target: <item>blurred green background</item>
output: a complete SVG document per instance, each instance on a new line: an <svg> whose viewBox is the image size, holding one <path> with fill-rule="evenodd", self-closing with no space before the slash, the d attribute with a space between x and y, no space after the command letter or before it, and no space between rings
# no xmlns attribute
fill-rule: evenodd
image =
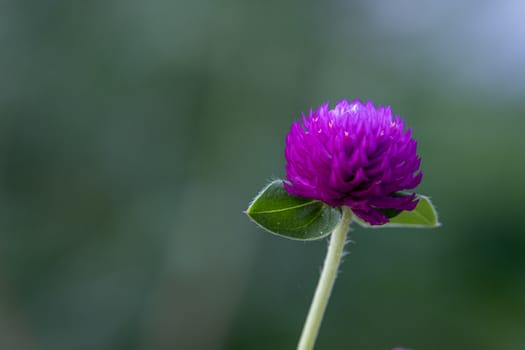
<svg viewBox="0 0 525 350"><path fill-rule="evenodd" d="M494 2L414 1L279 1L251 2L236 0L168 1L124 1L5 0L0 5L0 349L293 349L300 333L325 253L326 241L303 243L281 239L261 231L241 211L268 180L284 176L284 140L293 119L324 102L358 98L392 106L395 113L402 115L418 140L424 177L418 191L432 196L444 227L436 230L366 230L356 227L320 335L317 349L385 350L401 345L418 350L486 349L513 350L525 348L525 227L523 216L525 197L525 68L525 6L518 0Z"/></svg>

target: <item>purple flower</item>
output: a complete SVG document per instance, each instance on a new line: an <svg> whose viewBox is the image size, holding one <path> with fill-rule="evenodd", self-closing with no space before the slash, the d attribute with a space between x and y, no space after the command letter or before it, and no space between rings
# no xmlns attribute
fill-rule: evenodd
<svg viewBox="0 0 525 350"><path fill-rule="evenodd" d="M390 107L375 107L372 102L362 103L359 99L351 102L344 100L336 104L335 108L330 110L328 103L323 104L315 112L311 110L307 118L303 115L302 120L293 123L286 139L285 155L287 162L285 187L290 194L320 200L332 206L348 206L360 218L373 225L381 225L388 221L385 210L413 210L418 202L414 194L401 196L395 192L414 188L421 182L420 159L416 153L417 142L411 138L411 129L404 130L404 121L398 116L393 117Z"/></svg>

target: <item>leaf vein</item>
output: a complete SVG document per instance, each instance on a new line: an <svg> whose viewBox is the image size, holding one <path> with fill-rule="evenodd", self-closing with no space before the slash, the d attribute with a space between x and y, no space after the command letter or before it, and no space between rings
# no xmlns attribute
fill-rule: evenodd
<svg viewBox="0 0 525 350"><path fill-rule="evenodd" d="M315 200L314 200L294 206L283 208L275 209L260 211L250 211L250 214L268 214L282 212L291 210L296 209L310 205L313 203L319 203L319 201Z"/></svg>

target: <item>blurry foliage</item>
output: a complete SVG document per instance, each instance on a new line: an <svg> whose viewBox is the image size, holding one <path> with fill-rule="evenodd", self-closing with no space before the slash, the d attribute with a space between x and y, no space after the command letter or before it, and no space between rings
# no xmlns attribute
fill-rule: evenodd
<svg viewBox="0 0 525 350"><path fill-rule="evenodd" d="M524 347L525 295L524 225L521 214L525 192L523 75L511 63L522 62L520 50L502 46L524 31L507 27L512 17L495 27L480 18L493 9L487 4L454 5L451 1L427 9L408 2L397 11L384 10L368 3L276 1L253 3L238 1L5 1L0 6L0 242L0 349L294 349L317 279L325 243L298 243L277 239L252 226L242 212L253 194L270 178L284 176L283 145L290 123L314 105L343 98L372 99L403 115L417 137L425 175L419 192L431 194L444 226L437 231L367 231L356 229L324 323L318 345L322 349L388 349L400 344L415 349L518 349ZM476 41L475 28L494 33ZM495 7L514 13L509 1Z"/></svg>

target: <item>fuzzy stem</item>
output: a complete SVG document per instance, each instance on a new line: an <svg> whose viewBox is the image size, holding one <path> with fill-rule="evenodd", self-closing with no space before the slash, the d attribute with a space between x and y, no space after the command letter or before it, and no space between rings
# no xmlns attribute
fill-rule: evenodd
<svg viewBox="0 0 525 350"><path fill-rule="evenodd" d="M332 233L322 272L318 283L298 345L297 350L309 350L313 349L325 311L337 274L338 269L342 256L346 238L352 218L352 210L344 205L342 208L342 216L340 221Z"/></svg>

